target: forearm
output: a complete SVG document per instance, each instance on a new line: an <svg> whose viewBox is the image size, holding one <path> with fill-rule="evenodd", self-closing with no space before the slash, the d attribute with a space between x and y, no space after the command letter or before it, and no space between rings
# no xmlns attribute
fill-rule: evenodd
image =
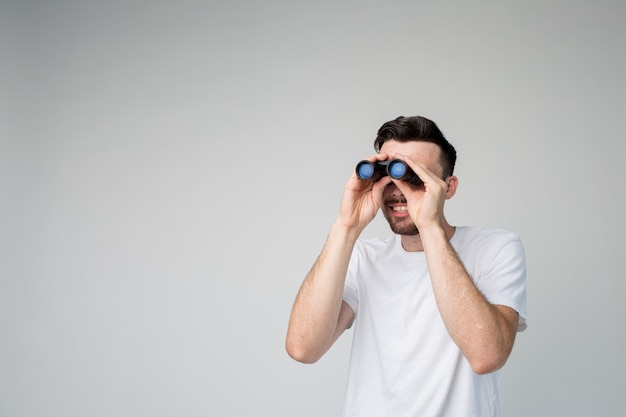
<svg viewBox="0 0 626 417"><path fill-rule="evenodd" d="M341 308L346 274L352 250L360 231L343 227L337 221L332 227L322 251L303 283L299 291L293 306L287 334L286 346L289 354L296 359L305 362L313 362L320 358L332 345L336 333L338 320Z"/></svg>
<svg viewBox="0 0 626 417"><path fill-rule="evenodd" d="M464 267L442 229L435 227L431 229L420 230L438 309L450 335L477 373L491 372L501 367L509 356L515 336L515 329L512 329L512 318L503 314L501 307L495 306L488 302L478 289Z"/></svg>

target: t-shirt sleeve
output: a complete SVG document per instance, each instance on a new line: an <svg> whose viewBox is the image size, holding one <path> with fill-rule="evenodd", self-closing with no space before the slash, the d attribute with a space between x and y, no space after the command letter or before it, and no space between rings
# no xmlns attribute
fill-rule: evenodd
<svg viewBox="0 0 626 417"><path fill-rule="evenodd" d="M522 243L517 235L511 234L505 239L499 241L497 245L491 248L492 253L486 258L492 260L487 262L486 267L477 282L477 286L490 303L511 307L519 313L518 331L523 331L527 328L526 269L525 255Z"/></svg>

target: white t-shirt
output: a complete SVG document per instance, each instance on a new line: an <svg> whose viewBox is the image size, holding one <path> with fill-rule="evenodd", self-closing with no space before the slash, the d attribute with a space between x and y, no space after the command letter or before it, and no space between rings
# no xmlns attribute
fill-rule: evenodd
<svg viewBox="0 0 626 417"><path fill-rule="evenodd" d="M441 318L435 301L424 252L408 252L403 249L399 234L385 239L359 240L354 249L348 270L344 292L344 299L356 313L348 383L343 416L348 417L495 417L500 416L498 386L500 371L485 375L476 374L449 335ZM476 285L489 302L509 306L519 313L518 332L526 329L526 272L523 246L518 236L510 232L473 227L457 227L450 242Z"/></svg>

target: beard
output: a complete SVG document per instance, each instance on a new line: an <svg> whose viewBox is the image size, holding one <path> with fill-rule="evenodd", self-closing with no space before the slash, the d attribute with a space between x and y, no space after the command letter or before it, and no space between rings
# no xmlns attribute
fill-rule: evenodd
<svg viewBox="0 0 626 417"><path fill-rule="evenodd" d="M417 228L414 223L408 224L401 224L397 223L389 222L389 226L391 227L391 231L398 235L411 236L415 236L420 234L420 232Z"/></svg>
<svg viewBox="0 0 626 417"><path fill-rule="evenodd" d="M401 235L413 236L420 234L418 229L409 216L402 218L397 218L390 215L388 210L384 209L383 212L384 216L388 222L393 233ZM390 200L385 202L385 208L396 202Z"/></svg>
<svg viewBox="0 0 626 417"><path fill-rule="evenodd" d="M410 236L414 236L419 235L419 231L415 224L411 222L399 222L392 219L387 218L391 229L395 234Z"/></svg>

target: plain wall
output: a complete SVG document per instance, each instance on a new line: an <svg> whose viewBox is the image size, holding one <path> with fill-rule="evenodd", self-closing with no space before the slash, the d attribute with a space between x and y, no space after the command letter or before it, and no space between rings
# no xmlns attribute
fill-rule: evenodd
<svg viewBox="0 0 626 417"><path fill-rule="evenodd" d="M458 150L459 192L445 207L452 224L500 227L521 234L528 260L529 329L519 335L502 381L502 410L507 417L623 415L626 340L622 240L624 233L624 143L626 6L621 1L250 1L12 1L0 3L0 253L0 416L337 416L341 412L350 344L350 332L316 365L300 365L285 355L284 339L290 308L301 281L319 253L337 210L343 186L357 161L373 153L372 143L379 125L399 115L421 115L434 119ZM377 217L365 235L389 235L384 220Z"/></svg>

